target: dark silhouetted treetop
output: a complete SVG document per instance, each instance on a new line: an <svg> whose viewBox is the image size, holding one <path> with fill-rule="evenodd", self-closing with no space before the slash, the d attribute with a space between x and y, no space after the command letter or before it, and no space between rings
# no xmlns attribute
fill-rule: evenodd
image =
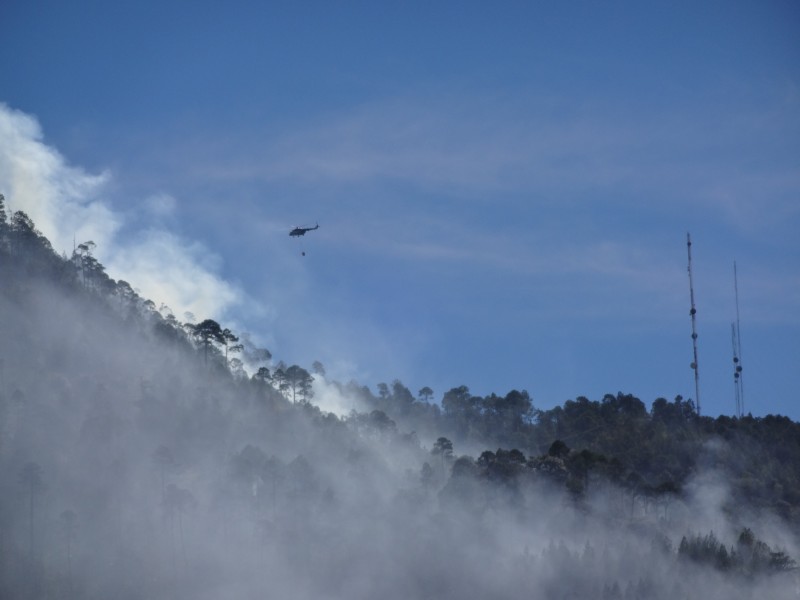
<svg viewBox="0 0 800 600"><path fill-rule="evenodd" d="M326 376L326 371L324 365L320 361L316 360L312 363L312 373L317 376L324 379Z"/></svg>
<svg viewBox="0 0 800 600"><path fill-rule="evenodd" d="M425 386L418 391L418 397L421 402L425 403L429 403L433 397L434 393L432 389L427 386Z"/></svg>
<svg viewBox="0 0 800 600"><path fill-rule="evenodd" d="M204 361L208 363L208 353L216 348L215 344L223 345L226 341L221 326L217 322L212 319L207 319L198 324L188 324L185 326L203 350Z"/></svg>
<svg viewBox="0 0 800 600"><path fill-rule="evenodd" d="M445 437L439 437L434 444L431 453L436 456L440 456L441 470L443 477L446 472L446 463L451 459L453 452L453 443Z"/></svg>
<svg viewBox="0 0 800 600"><path fill-rule="evenodd" d="M570 448L561 440L555 440L551 445L548 451L548 455L558 458L564 458L570 454Z"/></svg>
<svg viewBox="0 0 800 600"><path fill-rule="evenodd" d="M5 204L5 197L0 192L0 256L8 252L9 234L9 227Z"/></svg>
<svg viewBox="0 0 800 600"><path fill-rule="evenodd" d="M297 402L298 398L304 402L309 400L314 396L312 385L314 379L307 370L297 365L292 365L285 370L284 377L285 390L290 394L292 402Z"/></svg>
<svg viewBox="0 0 800 600"><path fill-rule="evenodd" d="M779 573L797 570L796 562L783 551L775 551L767 544L757 538L749 528L745 528L740 532L736 545L728 548L718 540L713 531L705 535L694 535L684 536L679 545L678 556L683 559L710 566L721 571L730 571L751 577L772 573Z"/></svg>

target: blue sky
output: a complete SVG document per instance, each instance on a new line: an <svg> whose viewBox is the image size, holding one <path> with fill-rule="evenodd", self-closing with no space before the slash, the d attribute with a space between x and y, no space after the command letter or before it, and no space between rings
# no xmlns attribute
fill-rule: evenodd
<svg viewBox="0 0 800 600"><path fill-rule="evenodd" d="M114 277L128 280L156 302L249 332L278 358L307 366L320 359L333 377L373 385L399 378L414 392L427 384L439 395L462 383L479 395L526 388L541 409L583 394L593 399L619 391L636 394L649 405L656 397L693 396L685 233L692 232L703 413L734 413L730 324L734 317L733 260L738 264L746 411L800 416L800 10L796 2L685 2L190 3L8 2L0 8L0 189L12 209L26 210L59 249L71 250L73 236L97 242L96 254ZM320 223L303 241L287 237L291 226Z"/></svg>

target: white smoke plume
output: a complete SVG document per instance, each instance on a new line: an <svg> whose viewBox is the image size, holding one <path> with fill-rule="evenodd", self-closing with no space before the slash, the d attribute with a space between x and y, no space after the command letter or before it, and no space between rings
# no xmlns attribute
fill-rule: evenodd
<svg viewBox="0 0 800 600"><path fill-rule="evenodd" d="M96 254L112 278L130 281L144 297L169 306L177 316L190 312L201 318L218 317L241 300L241 292L219 275L219 259L200 244L186 241L158 224L159 218L173 214L179 201L167 194L155 193L143 201L143 205L156 222L139 231L103 199L114 179L110 172L91 174L69 164L58 151L46 143L40 125L34 117L0 103L0 193L4 194L9 209L25 211L58 252L71 253L75 244L94 241Z"/></svg>

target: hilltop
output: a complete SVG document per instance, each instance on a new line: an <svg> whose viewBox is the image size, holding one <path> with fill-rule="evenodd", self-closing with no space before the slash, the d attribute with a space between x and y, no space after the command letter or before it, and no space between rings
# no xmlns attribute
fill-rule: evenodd
<svg viewBox="0 0 800 600"><path fill-rule="evenodd" d="M91 242L79 244L71 256L59 256L24 212L7 215L0 195L0 480L5 491L0 502L0 595L11 597L287 597L302 598L439 597L567 597L642 598L681 597L704 589L709 597L793 597L800 533L800 425L783 416L710 417L698 415L691 400L656 398L648 406L633 394L617 392L596 400L578 397L552 409L540 409L526 389L474 397L466 384L437 394L426 386L414 394L399 380L370 389L355 382L330 381L323 365L288 365L278 359L279 349L258 348L246 333L233 331L209 315L197 322L180 322L168 308L135 292L135 282L114 281L93 254ZM320 408L332 396L351 409L338 414Z"/></svg>

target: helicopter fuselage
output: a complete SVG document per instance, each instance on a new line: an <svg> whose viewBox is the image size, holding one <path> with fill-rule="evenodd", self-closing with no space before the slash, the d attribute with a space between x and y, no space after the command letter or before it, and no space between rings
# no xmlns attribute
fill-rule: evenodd
<svg viewBox="0 0 800 600"><path fill-rule="evenodd" d="M305 235L306 232L318 229L319 225L314 226L316 227L305 228L297 227L290 231L289 235L292 237L297 237Z"/></svg>

